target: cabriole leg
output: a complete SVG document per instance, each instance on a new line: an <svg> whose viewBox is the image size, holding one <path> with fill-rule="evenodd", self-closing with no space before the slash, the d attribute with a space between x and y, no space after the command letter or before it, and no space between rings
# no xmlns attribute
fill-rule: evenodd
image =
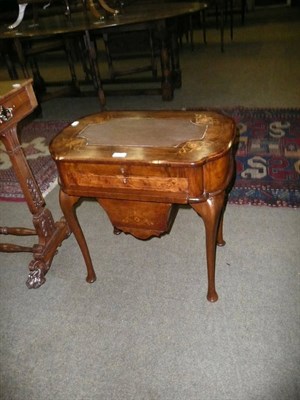
<svg viewBox="0 0 300 400"><path fill-rule="evenodd" d="M80 248L86 264L87 270L87 275L86 280L88 283L92 283L96 280L96 276L86 241L79 223L76 215L75 208L76 203L78 202L80 198L75 196L70 196L66 194L60 189L59 199L61 208L63 212L67 222L77 241Z"/></svg>
<svg viewBox="0 0 300 400"><path fill-rule="evenodd" d="M219 225L223 223L221 217L224 205L225 193L222 193L218 195L208 199L207 201L201 203L191 204L195 211L200 215L203 220L205 225L206 239L206 252L207 262L208 284L208 288L207 297L208 301L212 302L216 302L218 299L218 295L215 288L215 271L216 249L217 240L222 243L221 240L224 242L222 236L222 229Z"/></svg>

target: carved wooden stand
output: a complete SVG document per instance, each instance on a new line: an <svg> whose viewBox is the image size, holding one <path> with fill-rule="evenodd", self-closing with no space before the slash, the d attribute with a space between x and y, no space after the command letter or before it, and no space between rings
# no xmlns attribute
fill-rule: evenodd
<svg viewBox="0 0 300 400"><path fill-rule="evenodd" d="M69 228L63 217L59 222L55 222L51 213L47 208L43 197L28 164L18 139L17 132L17 123L27 115L35 108L37 104L31 84L31 79L14 84L14 90L7 91L12 87L12 82L2 82L0 86L0 94L6 92L5 96L0 95L1 104L0 123L0 138L3 143L11 161L33 219L33 225L35 229L21 228L14 228L0 227L0 234L4 234L21 236L38 235L38 243L30 247L12 244L0 243L0 252L33 252L33 258L29 265L30 272L26 283L29 288L39 288L45 281L45 275L51 266L52 260L63 240L70 235Z"/></svg>

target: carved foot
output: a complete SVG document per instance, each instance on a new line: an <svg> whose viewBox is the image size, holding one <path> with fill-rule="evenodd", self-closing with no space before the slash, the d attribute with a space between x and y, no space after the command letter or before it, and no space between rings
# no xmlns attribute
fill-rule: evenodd
<svg viewBox="0 0 300 400"><path fill-rule="evenodd" d="M30 289L34 289L38 288L45 283L46 280L44 274L43 270L39 268L29 272L28 278L26 282L27 287Z"/></svg>

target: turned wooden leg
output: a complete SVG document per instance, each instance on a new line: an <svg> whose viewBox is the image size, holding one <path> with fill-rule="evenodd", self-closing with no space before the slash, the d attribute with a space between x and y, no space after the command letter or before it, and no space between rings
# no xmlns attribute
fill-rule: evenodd
<svg viewBox="0 0 300 400"><path fill-rule="evenodd" d="M170 58L169 51L164 40L162 40L161 43L161 60L162 76L163 76L161 85L162 95L162 99L165 101L169 101L173 99L174 94L172 80L172 75L170 65Z"/></svg>
<svg viewBox="0 0 300 400"><path fill-rule="evenodd" d="M103 88L97 59L97 53L94 42L91 41L90 34L88 30L87 29L84 33L84 41L87 57L89 61L90 71L95 89L97 90L98 97L102 108L105 106L106 102L105 96Z"/></svg>
<svg viewBox="0 0 300 400"><path fill-rule="evenodd" d="M218 295L215 288L215 269L216 249L217 239L218 243L223 241L222 234L222 228L221 226L222 222L221 217L224 205L225 193L222 193L218 195L208 199L207 201L200 203L191 204L195 211L200 215L203 220L205 225L206 239L206 251L207 263L208 283L208 287L207 298L210 302L214 302L218 300Z"/></svg>
<svg viewBox="0 0 300 400"><path fill-rule="evenodd" d="M178 31L176 28L171 34L171 60L172 80L173 88L181 88L182 84L182 75L180 65L179 49L178 40Z"/></svg>
<svg viewBox="0 0 300 400"><path fill-rule="evenodd" d="M16 124L2 131L0 137L10 158L15 173L25 198L28 207L32 215L32 221L35 229L19 228L0 228L0 234L6 233L19 236L28 235L37 235L38 239L38 243L31 247L6 244L0 245L0 251L8 252L23 251L28 251L32 252L34 256L29 265L29 272L26 284L28 288L39 288L45 281L45 276L50 268L54 256L57 252L57 249L61 244L63 240L69 236L69 229L64 219L55 222L51 213L46 207L45 201L29 166L23 150L20 145L17 133L17 125Z"/></svg>
<svg viewBox="0 0 300 400"><path fill-rule="evenodd" d="M81 251L86 264L87 269L87 273L86 282L92 283L96 280L96 276L86 241L79 223L76 215L75 208L76 203L78 202L80 198L75 196L70 196L66 194L60 189L59 199L61 208L72 232L73 232Z"/></svg>
<svg viewBox="0 0 300 400"><path fill-rule="evenodd" d="M169 39L167 29L165 21L158 21L156 26L158 35L160 42L160 55L161 67L162 79L161 83L162 99L165 101L169 101L173 99L174 93L173 83L172 79L171 60L171 53L170 55L171 50L170 37Z"/></svg>

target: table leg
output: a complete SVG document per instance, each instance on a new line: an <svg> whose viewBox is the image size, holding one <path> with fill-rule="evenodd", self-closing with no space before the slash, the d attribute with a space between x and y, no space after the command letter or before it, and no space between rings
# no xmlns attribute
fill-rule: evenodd
<svg viewBox="0 0 300 400"><path fill-rule="evenodd" d="M162 100L169 101L173 99L174 93L172 77L171 62L170 51L171 45L167 30L166 23L165 21L158 21L156 28L157 32L160 42L160 54L162 74L162 84L161 82Z"/></svg>
<svg viewBox="0 0 300 400"><path fill-rule="evenodd" d="M63 37L68 63L71 75L72 83L73 88L74 88L76 93L80 93L80 88L75 69L75 61L73 55L76 48L76 43L74 43L80 39L76 35L75 38L71 36L65 36L67 37Z"/></svg>
<svg viewBox="0 0 300 400"><path fill-rule="evenodd" d="M170 27L171 43L172 66L172 77L173 87L176 88L181 88L182 84L182 77L180 65L179 55L178 34L178 28L177 24L178 22L176 20L176 24L174 21L174 26Z"/></svg>
<svg viewBox="0 0 300 400"><path fill-rule="evenodd" d="M210 198L204 202L192 204L191 205L196 212L200 215L203 220L205 225L206 239L207 272L208 274L208 287L207 298L210 302L214 302L218 300L218 295L215 288L215 271L216 249L217 243L222 245L224 243L222 235L222 216L225 200L225 192L223 192L218 195Z"/></svg>
<svg viewBox="0 0 300 400"><path fill-rule="evenodd" d="M98 92L98 96L100 101L101 107L104 107L106 102L105 95L103 90L102 85L99 69L97 61L97 54L94 43L91 41L89 32L87 29L84 33L84 39L85 47L87 51L90 65L90 71L92 78L94 86Z"/></svg>
<svg viewBox="0 0 300 400"><path fill-rule="evenodd" d="M26 78L30 78L30 74L27 68L26 61L24 53L22 44L20 40L21 39L15 38L13 40L13 44L16 52L17 54L18 62L20 63L24 77Z"/></svg>
<svg viewBox="0 0 300 400"><path fill-rule="evenodd" d="M96 280L96 276L86 241L83 233L77 218L75 210L75 206L78 202L80 198L75 196L70 196L66 194L61 190L60 191L59 197L61 208L68 223L72 232L73 232L77 242L80 248L86 264L87 269L87 273L86 282L92 283Z"/></svg>
<svg viewBox="0 0 300 400"><path fill-rule="evenodd" d="M45 82L43 78L40 73L36 60L32 57L29 58L29 62L32 72L32 73L29 71L28 66L28 59L26 59L25 52L22 41L18 38L14 38L14 46L17 54L18 62L20 63L24 77L29 79L33 74L33 79L35 92L39 94L39 95L46 92L46 87Z"/></svg>
<svg viewBox="0 0 300 400"><path fill-rule="evenodd" d="M47 208L43 197L28 164L25 156L18 139L16 124L1 133L0 137L10 158L13 168L21 187L29 209L32 215L32 219L35 231L30 231L24 227L20 229L16 228L10 231L12 234L19 235L36 234L40 242L32 247L34 257L29 266L30 272L26 283L29 288L39 288L45 281L45 275L51 266L52 260L63 240L69 236L69 229L64 219L55 223L52 214ZM7 252L12 252L14 249L8 245L0 247L0 251ZM29 249L17 247L16 246L15 251L29 251Z"/></svg>

